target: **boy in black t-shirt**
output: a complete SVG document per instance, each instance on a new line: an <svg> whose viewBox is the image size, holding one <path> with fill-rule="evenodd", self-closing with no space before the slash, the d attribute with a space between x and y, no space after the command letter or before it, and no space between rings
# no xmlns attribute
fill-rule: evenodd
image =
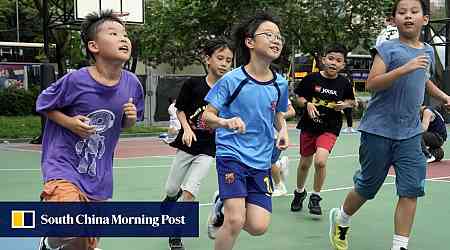
<svg viewBox="0 0 450 250"><path fill-rule="evenodd" d="M230 69L233 58L233 53L229 44L224 39L216 39L208 42L204 51L208 68L208 73L206 77L196 78L192 78L186 81L182 87L175 105L177 109L177 117L181 124L181 128L175 140L169 145L178 149L174 159L166 182L165 189L167 195L164 201L192 201L197 197L202 179L207 176L211 164L215 155L215 134L213 130L207 126L203 117L203 113L208 104L204 99L208 92L220 77L221 77ZM183 250L185 249L180 238L173 237L169 239L169 249Z"/></svg>
<svg viewBox="0 0 450 250"><path fill-rule="evenodd" d="M291 204L291 211L300 211L303 205L302 204L307 195L305 188L305 183L315 153L314 162L315 170L313 191L310 197L308 206L310 214L320 216L322 212L319 201L321 201L320 192L323 186L326 174L326 162L340 132L342 125L342 110L356 105L355 99L351 84L347 79L337 73L345 67L345 62L347 51L342 45L333 45L328 48L322 60L323 65L323 69L319 72L311 74L304 78L294 91L296 93L300 106L305 108L305 112L298 124L297 128L301 129L300 138L300 153L301 157L297 171L297 187L294 193L294 198Z"/></svg>

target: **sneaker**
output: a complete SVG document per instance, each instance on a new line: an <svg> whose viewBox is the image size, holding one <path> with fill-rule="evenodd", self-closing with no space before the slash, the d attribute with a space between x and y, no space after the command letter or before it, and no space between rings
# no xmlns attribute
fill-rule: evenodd
<svg viewBox="0 0 450 250"><path fill-rule="evenodd" d="M349 226L342 226L338 224L337 224L336 220L338 212L339 212L339 208L334 208L330 210L329 219L329 239L333 249L338 250L347 250L348 248L348 235L350 228Z"/></svg>
<svg viewBox="0 0 450 250"><path fill-rule="evenodd" d="M427 163L431 163L435 161L437 159L432 155L430 154L429 158L428 156L427 159Z"/></svg>
<svg viewBox="0 0 450 250"><path fill-rule="evenodd" d="M223 206L223 202L220 200L219 193L217 190L214 194L213 199L213 204L210 211L207 224L208 226L208 237L211 239L215 239L216 237L217 232L222 225L224 220L224 216L222 212L220 211L218 212L216 211L216 207L220 207L219 211L220 210L222 210ZM222 204L218 204L216 203L221 202Z"/></svg>
<svg viewBox="0 0 450 250"><path fill-rule="evenodd" d="M349 128L349 133L357 133L358 131L352 127Z"/></svg>
<svg viewBox="0 0 450 250"><path fill-rule="evenodd" d="M291 203L291 211L296 212L301 210L303 206L303 202L307 195L307 191L305 190L304 192L300 193L297 192L297 190L294 190L294 198Z"/></svg>
<svg viewBox="0 0 450 250"><path fill-rule="evenodd" d="M322 199L319 195L315 194L311 194L309 200L308 206L310 214L314 215L318 215L321 216L322 214L322 210L320 206L320 202Z"/></svg>
<svg viewBox="0 0 450 250"><path fill-rule="evenodd" d="M182 242L181 238L175 237L171 238L169 238L169 250L185 250L185 249Z"/></svg>
<svg viewBox="0 0 450 250"><path fill-rule="evenodd" d="M39 246L38 250L50 250L45 244L45 239L46 239L45 237L41 237L39 244Z"/></svg>
<svg viewBox="0 0 450 250"><path fill-rule="evenodd" d="M289 160L288 156L283 156L280 158L280 162L281 176L284 182L287 178L289 173Z"/></svg>
<svg viewBox="0 0 450 250"><path fill-rule="evenodd" d="M274 190L272 194L272 197L276 197L283 196L287 195L287 190L285 184L281 181L278 185L274 185Z"/></svg>

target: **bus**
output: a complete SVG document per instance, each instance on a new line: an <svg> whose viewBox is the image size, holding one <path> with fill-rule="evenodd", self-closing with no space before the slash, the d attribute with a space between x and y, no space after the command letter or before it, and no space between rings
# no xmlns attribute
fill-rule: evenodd
<svg viewBox="0 0 450 250"><path fill-rule="evenodd" d="M2 42L0 43L0 90L12 87L15 88L19 88L28 89L32 83L38 85L40 84L40 65L43 64L39 61L44 57L44 43ZM49 48L51 58L49 59L54 61L55 50L56 46L52 43Z"/></svg>
<svg viewBox="0 0 450 250"><path fill-rule="evenodd" d="M350 52L347 56L346 70L350 75L349 77L353 84L355 91L366 91L366 85L368 77L372 64L372 59L371 55L359 54L354 54Z"/></svg>

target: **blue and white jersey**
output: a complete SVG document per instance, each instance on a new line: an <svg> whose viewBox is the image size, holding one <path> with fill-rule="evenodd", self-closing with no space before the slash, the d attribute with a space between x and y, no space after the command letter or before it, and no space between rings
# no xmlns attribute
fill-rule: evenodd
<svg viewBox="0 0 450 250"><path fill-rule="evenodd" d="M274 121L276 112L286 112L288 105L288 82L281 75L274 72L274 78L267 82L261 82L256 80L249 75L242 66L226 74L218 81L205 98L205 100L218 110L218 117L225 118L240 117L246 125L246 132L243 134L236 133L235 131L219 127L216 131L216 155L223 157L230 157L238 160L250 167L257 169L269 169L271 166L271 157L273 148L274 132ZM242 82L245 82L235 99L230 103L231 96Z"/></svg>

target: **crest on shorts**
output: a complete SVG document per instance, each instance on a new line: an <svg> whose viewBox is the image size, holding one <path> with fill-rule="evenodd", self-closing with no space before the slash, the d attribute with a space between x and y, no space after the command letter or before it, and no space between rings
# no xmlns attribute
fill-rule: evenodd
<svg viewBox="0 0 450 250"><path fill-rule="evenodd" d="M226 173L225 176L225 181L227 184L231 184L234 183L235 179L234 173L232 172L230 173Z"/></svg>

